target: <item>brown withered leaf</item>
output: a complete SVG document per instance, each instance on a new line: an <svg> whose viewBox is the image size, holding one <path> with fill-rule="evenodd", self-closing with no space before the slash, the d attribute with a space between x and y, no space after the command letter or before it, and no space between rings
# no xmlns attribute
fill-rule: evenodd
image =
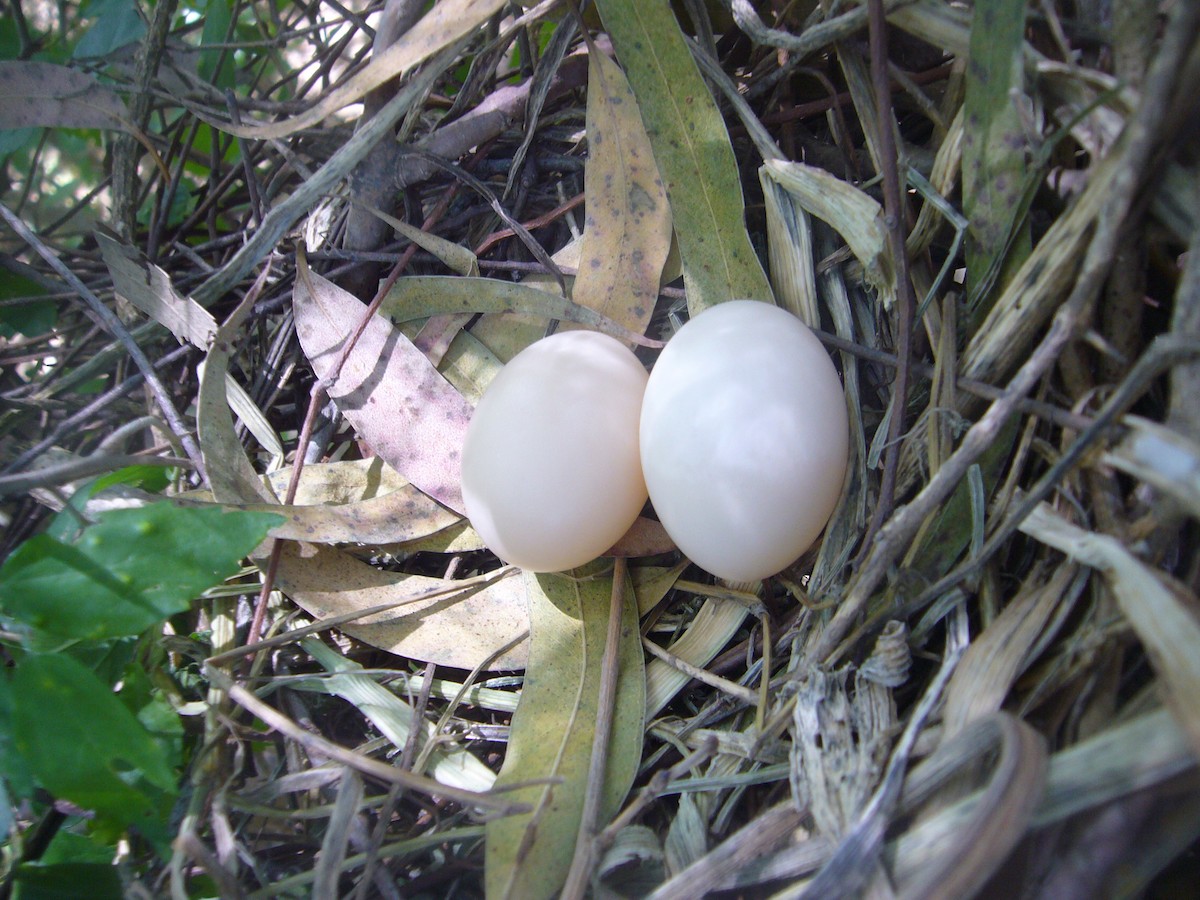
<svg viewBox="0 0 1200 900"><path fill-rule="evenodd" d="M363 642L401 656L469 670L482 663L507 644L518 641L529 625L524 586L518 577L500 577L486 584L462 584L428 577L378 570L343 551L307 543L283 542L276 582L289 598L318 619L350 615L388 604L391 608L339 625L339 630ZM491 669L523 669L527 658L527 642L520 642L493 660Z"/></svg>
<svg viewBox="0 0 1200 900"><path fill-rule="evenodd" d="M378 455L422 491L456 512L463 512L461 489L461 449L473 409L406 337L376 313L371 319L328 391L343 414ZM310 270L301 255L298 259L293 301L297 336L318 377L328 380L346 341L368 308L347 292Z"/></svg>

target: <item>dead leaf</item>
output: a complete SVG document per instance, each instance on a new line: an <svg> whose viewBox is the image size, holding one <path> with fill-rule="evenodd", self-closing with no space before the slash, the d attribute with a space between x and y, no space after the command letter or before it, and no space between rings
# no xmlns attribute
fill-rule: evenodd
<svg viewBox="0 0 1200 900"><path fill-rule="evenodd" d="M338 407L375 452L422 491L459 513L463 511L461 491L461 449L473 409L415 346L381 316L374 315L328 391ZM368 308L347 292L308 269L302 255L298 257L293 302L297 336L318 377L328 379L345 342Z"/></svg>
<svg viewBox="0 0 1200 900"><path fill-rule="evenodd" d="M498 576L500 580L484 585L462 585L456 594L446 593L457 588L453 581L379 570L344 552L307 543L282 542L276 583L284 593L318 620L356 614L380 605L394 604L394 609L369 615L339 626L339 630L362 642L400 656L468 670L473 669L509 643L519 640L529 626L524 588L518 578ZM519 669L526 665L527 645L524 641L496 658L489 667L495 669Z"/></svg>
<svg viewBox="0 0 1200 900"><path fill-rule="evenodd" d="M261 480L251 464L234 429L227 390L229 360L234 352L241 326L253 308L253 294L249 294L217 330L201 373L199 394L197 400L197 426L199 442L212 492L218 502L228 504L276 503L277 499Z"/></svg>
<svg viewBox="0 0 1200 900"><path fill-rule="evenodd" d="M662 347L661 342L651 340L599 313L554 294L525 285L496 279L447 276L414 276L398 280L381 303L380 312L395 322L400 322L440 315L474 313L506 314L511 313L534 314L548 319L576 322L589 328L607 333L623 341L649 347Z"/></svg>
<svg viewBox="0 0 1200 900"><path fill-rule="evenodd" d="M671 220L670 207L632 89L620 68L602 52L590 52L587 112L588 159L585 172L586 217L579 264L572 291L573 301L606 316L638 334L645 332L654 309L662 270L671 246Z"/></svg>
<svg viewBox="0 0 1200 900"><path fill-rule="evenodd" d="M1164 702L1188 737L1194 752L1200 755L1200 709L1194 701L1200 694L1200 656L1195 651L1200 645L1200 624L1193 613L1198 601L1181 585L1175 584L1138 559L1115 537L1078 528L1043 503L1035 508L1020 526L1021 531L1102 573L1124 615L1142 643L1157 676Z"/></svg>
<svg viewBox="0 0 1200 900"><path fill-rule="evenodd" d="M169 329L181 343L186 341L201 349L209 348L217 330L216 322L210 313L190 298L184 298L176 293L170 278L165 271L149 262L139 251L111 236L102 229L97 229L94 233L113 280L114 292L142 312Z"/></svg>

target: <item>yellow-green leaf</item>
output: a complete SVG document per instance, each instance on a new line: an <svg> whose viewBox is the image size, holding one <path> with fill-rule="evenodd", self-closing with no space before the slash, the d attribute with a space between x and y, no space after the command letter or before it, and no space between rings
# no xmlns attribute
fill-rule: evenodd
<svg viewBox="0 0 1200 900"><path fill-rule="evenodd" d="M666 195L631 87L618 66L601 52L590 52L587 112L588 160L585 174L586 216L579 266L572 293L573 301L604 315L635 332L644 333L654 309L661 273L671 245L671 217Z"/></svg>
<svg viewBox="0 0 1200 900"><path fill-rule="evenodd" d="M490 278L443 276L414 276L398 280L385 297L380 306L380 314L397 323L430 316L463 313L522 313L578 323L629 342L659 346L609 318L554 294L521 284Z"/></svg>
<svg viewBox="0 0 1200 900"><path fill-rule="evenodd" d="M595 575L576 578L565 574L526 574L531 623L530 657L520 701L513 718L507 755L495 788L535 780L539 782L512 792L511 800L532 805L533 812L489 821L486 831L485 876L487 897L535 900L557 896L571 864L582 813L583 800L598 713L598 699L613 577ZM638 630L637 606L631 585L626 584L620 642L620 670L600 815L602 824L614 814L632 784L640 760L645 710L645 679Z"/></svg>
<svg viewBox="0 0 1200 900"><path fill-rule="evenodd" d="M743 194L733 151L721 115L705 84L667 0L598 0L597 7L634 91L669 198L683 264L689 307L693 314L713 304L736 298L769 300L773 297L765 272L750 243L745 224Z"/></svg>

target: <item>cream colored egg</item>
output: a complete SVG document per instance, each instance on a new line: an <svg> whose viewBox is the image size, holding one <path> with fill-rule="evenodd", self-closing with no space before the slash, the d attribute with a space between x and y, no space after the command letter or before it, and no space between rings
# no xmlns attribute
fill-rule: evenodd
<svg viewBox="0 0 1200 900"><path fill-rule="evenodd" d="M505 561L535 572L559 571L585 564L608 550L632 526L648 496L639 463L638 432L641 402L647 379L646 370L629 349L611 337L596 332L574 331L559 333L536 342L515 356L491 383L474 412L463 449L462 484L468 519L490 549Z"/></svg>
<svg viewBox="0 0 1200 900"><path fill-rule="evenodd" d="M848 420L841 383L828 355L812 331L784 309L756 301L731 301L708 309L687 323L668 343L653 368L643 400L640 427L642 468L653 506L668 534L691 560L714 575L733 581L752 581L777 573L800 556L818 537L839 499L848 458Z"/></svg>

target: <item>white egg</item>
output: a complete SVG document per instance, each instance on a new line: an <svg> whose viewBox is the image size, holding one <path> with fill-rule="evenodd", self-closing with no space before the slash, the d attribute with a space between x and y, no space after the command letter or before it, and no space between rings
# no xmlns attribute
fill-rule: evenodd
<svg viewBox="0 0 1200 900"><path fill-rule="evenodd" d="M818 537L839 499L848 458L848 420L841 383L829 356L811 330L785 310L757 301L731 301L712 307L688 322L668 343L653 368L642 403L640 434L642 468L653 507L669 535L692 561L713 574L732 581L753 581L777 573L801 555Z"/></svg>
<svg viewBox="0 0 1200 900"><path fill-rule="evenodd" d="M648 496L639 463L638 436L640 408L648 374L631 351L612 337L595 332L569 331L543 338L516 355L490 384L473 414L463 449L462 484L467 516L488 547L504 560L535 572L560 571L587 563L614 545L635 521Z"/></svg>

